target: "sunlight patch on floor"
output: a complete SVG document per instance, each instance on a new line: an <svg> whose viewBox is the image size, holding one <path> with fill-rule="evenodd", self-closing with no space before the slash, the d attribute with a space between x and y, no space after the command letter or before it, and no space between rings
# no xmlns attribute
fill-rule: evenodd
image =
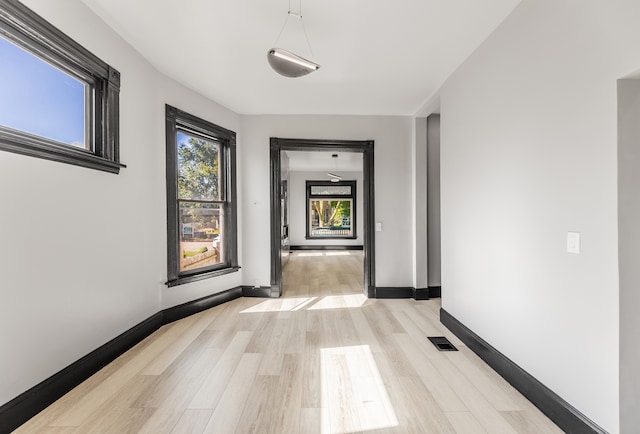
<svg viewBox="0 0 640 434"><path fill-rule="evenodd" d="M324 254L327 256L348 256L351 254L347 251L329 251Z"/></svg>
<svg viewBox="0 0 640 434"><path fill-rule="evenodd" d="M398 421L371 351L368 345L327 348L321 349L321 403L322 407L321 418L322 434L344 434L389 428L398 426Z"/></svg>
<svg viewBox="0 0 640 434"><path fill-rule="evenodd" d="M286 312L298 310L314 301L317 297L301 297L295 298L290 298L268 299L254 306L248 308L241 311L241 313L253 313L276 312Z"/></svg>
<svg viewBox="0 0 640 434"><path fill-rule="evenodd" d="M296 311L304 309L313 310L341 309L348 308L355 308L363 306L368 299L362 294L346 294L342 295L319 297L294 297L288 298L268 299L241 311L241 313L287 312Z"/></svg>
<svg viewBox="0 0 640 434"><path fill-rule="evenodd" d="M325 296L307 309L312 310L320 310L331 309L350 308L359 307L363 306L367 299L363 294L347 294L345 295Z"/></svg>
<svg viewBox="0 0 640 434"><path fill-rule="evenodd" d="M303 253L299 253L294 256L301 257L314 257L323 256L323 253L321 252L307 252Z"/></svg>

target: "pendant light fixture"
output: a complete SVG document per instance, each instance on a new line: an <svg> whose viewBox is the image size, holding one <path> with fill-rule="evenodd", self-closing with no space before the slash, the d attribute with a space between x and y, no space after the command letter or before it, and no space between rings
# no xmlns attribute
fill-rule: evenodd
<svg viewBox="0 0 640 434"><path fill-rule="evenodd" d="M327 175L331 178L330 181L333 182L337 182L342 181L343 177L334 173L328 172ZM338 154L332 154L331 156L334 161L334 171L337 172L337 162Z"/></svg>
<svg viewBox="0 0 640 434"><path fill-rule="evenodd" d="M294 78L304 76L319 69L320 65L304 58L288 50L280 48L270 48L267 54L268 61L273 70L286 77ZM289 0L289 9L286 20L274 45L276 47L288 23L290 18L299 19L300 21L310 54L313 55L307 34L304 26L301 8L301 0L299 0L299 13L295 13L291 11L291 0Z"/></svg>

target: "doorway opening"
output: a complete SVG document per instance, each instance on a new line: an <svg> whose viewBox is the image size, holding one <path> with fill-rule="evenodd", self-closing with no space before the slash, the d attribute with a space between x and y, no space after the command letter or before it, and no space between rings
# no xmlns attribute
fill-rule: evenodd
<svg viewBox="0 0 640 434"><path fill-rule="evenodd" d="M368 141L310 140L306 139L270 138L270 167L271 171L270 192L271 272L270 293L271 297L281 297L283 290L283 262L287 260L289 252L289 229L288 222L283 221L283 210L287 205L286 195L289 187L283 177L282 153L286 151L302 151L356 153L362 153L362 209L363 223L361 252L363 265L362 292L366 297L375 297L375 251L374 232L375 228L374 205L374 162L373 155L374 141ZM284 167L284 171L288 171L288 167Z"/></svg>

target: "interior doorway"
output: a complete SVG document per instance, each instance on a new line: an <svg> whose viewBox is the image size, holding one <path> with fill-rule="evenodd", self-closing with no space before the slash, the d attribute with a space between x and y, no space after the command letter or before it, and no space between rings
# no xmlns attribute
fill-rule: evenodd
<svg viewBox="0 0 640 434"><path fill-rule="evenodd" d="M271 138L270 143L270 166L271 170L270 191L271 273L271 283L270 296L275 297L281 296L283 291L283 258L288 257L289 243L289 233L288 222L283 222L283 209L287 202L283 198L283 175L282 153L286 151L312 151L350 153L362 153L362 159L362 252L362 292L368 297L375 297L375 249L374 234L375 224L374 212L373 141L350 141ZM289 170L285 163L284 170Z"/></svg>

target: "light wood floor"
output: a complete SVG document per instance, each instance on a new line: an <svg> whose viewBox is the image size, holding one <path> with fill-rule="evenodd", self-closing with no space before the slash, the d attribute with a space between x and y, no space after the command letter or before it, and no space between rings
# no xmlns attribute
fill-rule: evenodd
<svg viewBox="0 0 640 434"><path fill-rule="evenodd" d="M159 330L25 424L17 432L68 433L305 433L560 433L558 428L438 323L439 300L367 300L362 294L362 252L339 252L300 252L293 254L284 272L285 294L281 299L241 298L168 325ZM438 352L425 337L446 335L461 351L457 352Z"/></svg>

